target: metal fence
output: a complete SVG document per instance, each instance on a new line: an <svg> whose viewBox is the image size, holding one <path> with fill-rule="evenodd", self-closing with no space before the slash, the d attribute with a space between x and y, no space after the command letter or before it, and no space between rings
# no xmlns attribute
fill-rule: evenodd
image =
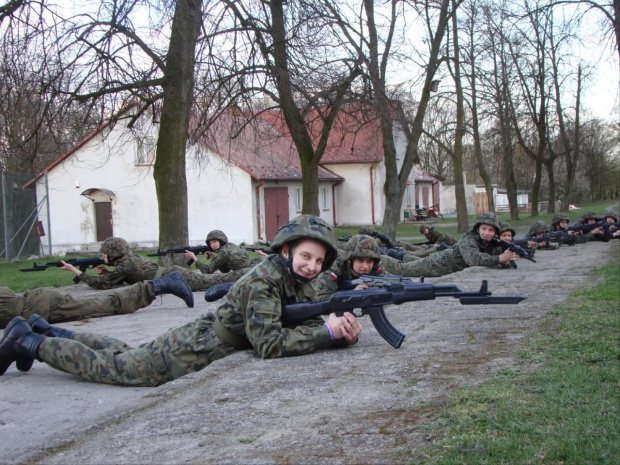
<svg viewBox="0 0 620 465"><path fill-rule="evenodd" d="M0 193L2 200L0 204L0 260L12 260L41 254L40 237L45 234L43 227L38 220L38 207L34 190L21 188L33 176L26 174L11 174L2 172L0 179Z"/></svg>

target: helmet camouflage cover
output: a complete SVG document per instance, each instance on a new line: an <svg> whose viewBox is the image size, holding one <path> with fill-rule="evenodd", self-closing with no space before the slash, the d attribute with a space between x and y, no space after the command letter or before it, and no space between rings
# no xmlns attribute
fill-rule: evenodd
<svg viewBox="0 0 620 465"><path fill-rule="evenodd" d="M106 255L111 258L119 258L129 252L129 247L127 243L123 238L117 237L108 237L102 244L100 248L100 252Z"/></svg>
<svg viewBox="0 0 620 465"><path fill-rule="evenodd" d="M562 221L570 221L570 220L567 214L562 212L561 212L554 215L551 222L553 226L561 222Z"/></svg>
<svg viewBox="0 0 620 465"><path fill-rule="evenodd" d="M208 241L213 240L219 240L221 244L222 245L228 242L228 241L227 237L223 231L219 230L213 230L208 233L208 234L206 238L206 242L208 245Z"/></svg>
<svg viewBox="0 0 620 465"><path fill-rule="evenodd" d="M598 220L597 214L593 211L590 210L585 212L584 213L582 216L582 223L584 223L589 220L591 219Z"/></svg>
<svg viewBox="0 0 620 465"><path fill-rule="evenodd" d="M337 255L337 241L335 235L331 226L322 219L313 215L304 214L296 217L281 226L278 230L273 240L270 244L270 249L277 253L284 244L302 239L313 239L321 242L327 246L327 254L322 269L325 270L331 266Z"/></svg>
<svg viewBox="0 0 620 465"><path fill-rule="evenodd" d="M489 212L485 212L480 215L474 225L473 228L477 230L481 224L486 224L494 227L499 234L500 227L500 223L498 217L493 213Z"/></svg>
<svg viewBox="0 0 620 465"><path fill-rule="evenodd" d="M341 255L343 260L348 260L358 258L370 258L374 260L381 260L381 253L376 240L368 235L355 235L347 242Z"/></svg>
<svg viewBox="0 0 620 465"><path fill-rule="evenodd" d="M419 226L419 230L421 234L425 234L425 230L428 229L432 229L432 227L427 226L429 225L422 224Z"/></svg>
<svg viewBox="0 0 620 465"><path fill-rule="evenodd" d="M505 232L509 230L512 234L513 239L516 235L516 231L512 228L510 224L506 222L500 222L500 229L499 233L500 235Z"/></svg>
<svg viewBox="0 0 620 465"><path fill-rule="evenodd" d="M360 235L364 235L371 236L376 230L374 226L372 225L365 225L360 227L358 231L358 232Z"/></svg>
<svg viewBox="0 0 620 465"><path fill-rule="evenodd" d="M529 230L527 234L528 237L531 237L539 233L546 233L550 230L549 229L547 225L544 221L536 221L531 225Z"/></svg>

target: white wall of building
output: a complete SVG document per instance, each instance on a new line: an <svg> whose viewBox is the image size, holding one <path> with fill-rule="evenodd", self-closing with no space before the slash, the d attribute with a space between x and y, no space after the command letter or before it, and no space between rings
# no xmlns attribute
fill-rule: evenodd
<svg viewBox="0 0 620 465"><path fill-rule="evenodd" d="M57 254L91 249L96 240L94 202L80 194L87 189L96 188L113 192L112 203L113 235L125 238L132 246L158 247L159 223L155 186L151 165L136 165L138 149L137 140L130 134L119 128L113 130L106 139L98 137L90 141L37 181L37 197L40 201L45 196L47 179L49 195L52 253ZM231 242L254 242L256 238L255 202L251 200L253 195L251 177L239 168L227 164L218 156L211 154L207 165L188 162L187 173L190 245L203 244L208 231L215 229L223 229ZM45 206L38 214L47 231L47 212ZM43 237L42 242L46 254L48 241Z"/></svg>
<svg viewBox="0 0 620 465"><path fill-rule="evenodd" d="M441 212L444 215L456 215L456 201L455 186L443 184L440 188ZM465 185L465 195L468 215L472 215L475 214L475 185Z"/></svg>

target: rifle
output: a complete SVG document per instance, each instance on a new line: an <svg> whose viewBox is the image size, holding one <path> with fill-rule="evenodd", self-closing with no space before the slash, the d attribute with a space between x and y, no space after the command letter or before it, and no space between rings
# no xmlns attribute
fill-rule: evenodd
<svg viewBox="0 0 620 465"><path fill-rule="evenodd" d="M391 284L387 283L385 286L371 289L335 292L330 299L314 303L306 303L290 304L283 307L282 312L282 322L288 326L293 326L309 319L324 315L328 315L335 312L338 316L342 316L345 312L351 312L357 317L368 315L379 334L391 345L395 348L399 348L406 337L392 325L385 315L383 306L391 304L399 305L405 302L415 301L432 300L438 297L457 297L462 305L513 304L517 304L527 298L516 296L509 296L491 297L491 293L488 289L488 282L483 279L480 291L463 291L455 285L437 285L420 282L416 283L409 279L409 284L401 283ZM364 277L366 284L369 279L382 279L370 276ZM361 309L361 314L355 314L354 309Z"/></svg>
<svg viewBox="0 0 620 465"><path fill-rule="evenodd" d="M585 235L597 228L602 227L606 233L612 225L616 227L616 228L620 228L620 223L616 222L617 223L597 222L596 223L568 226L565 231L573 231L580 232Z"/></svg>
<svg viewBox="0 0 620 465"><path fill-rule="evenodd" d="M88 268L93 268L100 265L104 265L105 263L101 258L97 257L92 257L94 258L72 259L63 260L66 264L70 264L77 268L84 273ZM48 268L53 267L62 267L63 265L59 259L58 261L48 262L43 265L38 265L35 261L32 268L21 269L19 270L23 272L44 271ZM79 283L79 279L78 276L74 276L73 279L74 283Z"/></svg>
<svg viewBox="0 0 620 465"><path fill-rule="evenodd" d="M521 247L515 243L502 240L495 238L491 239L491 245L496 245L500 246L504 250L509 249L517 254L521 257L533 262L536 263L536 261L533 257L532 252ZM510 265L516 269L518 264L513 260Z"/></svg>
<svg viewBox="0 0 620 465"><path fill-rule="evenodd" d="M339 237L337 240L341 242L347 242L353 237L351 235L347 236Z"/></svg>
<svg viewBox="0 0 620 465"><path fill-rule="evenodd" d="M545 242L554 242L558 243L567 244L571 246L575 244L576 240L575 236L563 231L553 231L539 237L527 237L523 239L518 239L511 241L521 247L527 248L527 242L534 242L538 243Z"/></svg>
<svg viewBox="0 0 620 465"><path fill-rule="evenodd" d="M270 249L263 248L257 247L245 247L245 249L253 252L260 251L265 253L269 255L271 254L275 254L275 252Z"/></svg>
<svg viewBox="0 0 620 465"><path fill-rule="evenodd" d="M426 241L424 242L414 243L410 245L418 246L429 245L434 244L430 241Z"/></svg>
<svg viewBox="0 0 620 465"><path fill-rule="evenodd" d="M199 254L203 253L207 251L212 251L209 245L204 245L200 246L193 246L195 247L190 246L175 248L164 250L159 250L155 253L151 254L146 255L150 257L161 256L165 256L172 253L184 253L185 251L189 251L195 254ZM187 265L190 266L194 263L193 259L187 260Z"/></svg>

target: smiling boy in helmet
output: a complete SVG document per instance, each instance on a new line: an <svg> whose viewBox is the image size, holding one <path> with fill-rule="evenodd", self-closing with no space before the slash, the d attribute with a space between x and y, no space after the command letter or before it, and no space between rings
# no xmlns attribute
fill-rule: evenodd
<svg viewBox="0 0 620 465"><path fill-rule="evenodd" d="M204 274L212 274L219 270L223 273L238 270L252 266L252 261L248 253L237 245L228 241L226 234L220 230L213 230L208 233L205 241L211 250L205 251L204 255L212 261L207 264L199 261L194 253L188 250L184 254L188 260L193 260L197 268Z"/></svg>
<svg viewBox="0 0 620 465"><path fill-rule="evenodd" d="M326 321L319 317L310 319L295 327L284 326L282 322L282 306L289 304L314 300L315 294L310 283L322 270L330 267L336 256L336 239L330 226L321 219L311 215L303 215L293 219L280 228L270 247L276 253L264 259L232 287L219 306L215 315L208 313L185 325L168 331L153 341L133 348L118 340L86 333L75 333L50 326L42 319L34 321L32 328L27 321L19 317L12 320L0 341L0 376L15 361L19 360L22 366L27 366L29 360L38 359L57 369L83 378L92 382L132 386L156 386L203 369L211 363L236 351L251 348L263 359L306 354L330 347L340 347L355 343L362 329L356 317L347 311L341 318L332 313Z"/></svg>
<svg viewBox="0 0 620 465"><path fill-rule="evenodd" d="M383 255L381 260L387 272L408 277L417 277L421 276L436 277L459 271L472 266L481 266L496 267L500 265L508 265L511 261L516 259L516 254L509 249L503 252L491 243L492 239L499 235L500 227L499 221L496 215L492 213L483 213L478 218L472 229L466 232L453 248L438 252L426 258L409 262L405 262Z"/></svg>
<svg viewBox="0 0 620 465"><path fill-rule="evenodd" d="M351 237L342 250L340 254L336 259L330 269L325 271L313 282L313 286L321 299L327 299L330 295L338 290L339 284L344 280L352 280L358 278L362 275L369 275L380 276L385 274L381 262L381 252L376 240L372 237L360 234ZM369 287L366 285L358 285L355 289L364 289Z"/></svg>

